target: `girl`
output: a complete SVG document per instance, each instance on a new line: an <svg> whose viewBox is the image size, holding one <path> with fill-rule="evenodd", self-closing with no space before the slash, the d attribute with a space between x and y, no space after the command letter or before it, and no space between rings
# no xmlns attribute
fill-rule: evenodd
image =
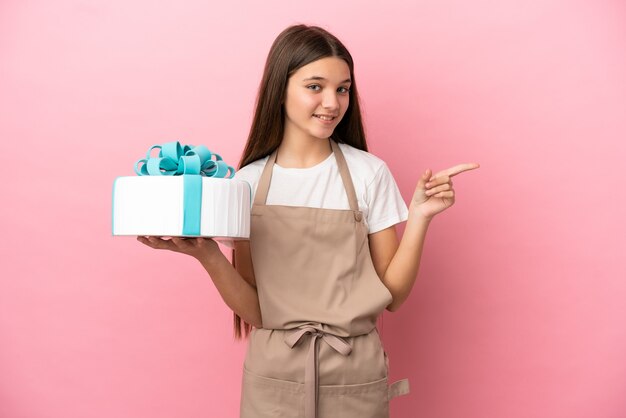
<svg viewBox="0 0 626 418"><path fill-rule="evenodd" d="M383 310L396 311L407 298L416 278L427 228L433 217L455 203L451 176L480 167L475 163L458 165L433 175L427 169L420 178L408 209L385 162L367 152L352 58L345 46L333 35L317 26L296 25L286 28L273 43L268 56L257 99L255 115L236 178L249 181L253 192L250 241L235 241L231 266L213 239L138 237L139 241L154 248L167 249L194 256L204 266L227 305L234 311L235 335L240 339L242 323L249 341L244 362L240 418L283 417L333 417L388 418L390 398L409 392L406 378L388 386L388 360L375 324ZM397 240L395 224L409 220L400 244Z"/></svg>

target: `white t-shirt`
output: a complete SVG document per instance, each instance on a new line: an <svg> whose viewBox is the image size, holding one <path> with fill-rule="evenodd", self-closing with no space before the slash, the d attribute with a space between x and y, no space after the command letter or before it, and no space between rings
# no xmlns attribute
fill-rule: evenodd
<svg viewBox="0 0 626 418"><path fill-rule="evenodd" d="M365 223L370 234L379 231L408 219L408 209L401 195L398 187L389 169L383 160L370 153L343 143L338 143L349 169L357 197L359 209L363 212ZM332 152L328 158L314 166L306 168L286 168L274 164L266 205L298 206L333 209L351 209L334 154ZM234 179L247 181L251 185L253 203L259 180L269 156L265 156L243 167L235 173Z"/></svg>

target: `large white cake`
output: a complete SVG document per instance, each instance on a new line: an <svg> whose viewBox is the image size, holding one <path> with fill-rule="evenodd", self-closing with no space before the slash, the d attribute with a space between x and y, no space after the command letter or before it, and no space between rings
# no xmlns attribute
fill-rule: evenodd
<svg viewBox="0 0 626 418"><path fill-rule="evenodd" d="M185 237L213 237L229 243L232 239L248 239L250 232L251 189L247 182L233 179L235 169L224 162L221 157L204 146L184 145L176 141L150 147L144 159L138 160L135 164L135 171L138 176L116 177L113 188L112 235L176 236ZM152 155L155 149L159 150L157 155Z"/></svg>
<svg viewBox="0 0 626 418"><path fill-rule="evenodd" d="M250 185L242 180L201 177L202 185L199 234L183 234L184 212L184 176L126 176L116 178L113 188L113 216L112 223L113 235L193 236L248 239L250 231L250 218L251 196Z"/></svg>

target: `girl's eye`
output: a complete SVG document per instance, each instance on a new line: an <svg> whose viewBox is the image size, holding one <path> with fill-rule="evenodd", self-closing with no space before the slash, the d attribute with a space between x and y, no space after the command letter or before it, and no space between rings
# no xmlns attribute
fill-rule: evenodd
<svg viewBox="0 0 626 418"><path fill-rule="evenodd" d="M351 90L348 88L344 87L340 87L339 90L343 90L342 93L347 93ZM312 91L313 90L317 91L319 90L313 89L316 87L322 87L316 84L312 84L314 85L308 85L307 88L309 88L309 89L313 87Z"/></svg>

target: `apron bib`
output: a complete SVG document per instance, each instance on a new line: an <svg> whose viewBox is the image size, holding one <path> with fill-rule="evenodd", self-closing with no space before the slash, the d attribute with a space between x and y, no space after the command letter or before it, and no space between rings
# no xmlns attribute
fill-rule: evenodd
<svg viewBox="0 0 626 418"><path fill-rule="evenodd" d="M265 205L277 150L270 155L260 178L251 212L250 248L263 322L263 329L252 328L244 361L240 418L288 417L315 418L337 417L348 418L389 418L389 399L409 392L408 379L402 379L388 386L388 359L376 327L376 319L392 301L392 296L375 271L369 250L368 233L358 203L352 180L342 151L335 141L329 139L349 201L350 210L277 205Z"/></svg>

